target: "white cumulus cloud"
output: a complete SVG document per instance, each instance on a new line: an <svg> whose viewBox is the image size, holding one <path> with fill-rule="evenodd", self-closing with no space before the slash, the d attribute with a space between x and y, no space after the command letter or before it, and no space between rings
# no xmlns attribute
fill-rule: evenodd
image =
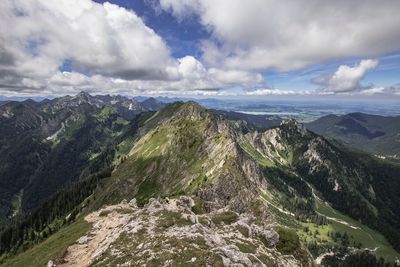
<svg viewBox="0 0 400 267"><path fill-rule="evenodd" d="M372 88L366 89L360 92L361 95L368 95L368 96L377 94L381 94L385 93L385 88L383 87L376 87Z"/></svg>
<svg viewBox="0 0 400 267"><path fill-rule="evenodd" d="M352 67L345 65L340 65L334 73L330 74L324 74L313 79L313 82L320 85L324 90L334 92L346 92L358 90L366 89L364 85L363 87L360 82L365 76L368 71L374 69L379 65L377 60L366 59L368 60L363 60L358 64L356 66Z"/></svg>
<svg viewBox="0 0 400 267"><path fill-rule="evenodd" d="M171 56L170 50L166 42L142 21L135 12L107 2L101 4L88 0L59 0L55 1L39 0L2 0L0 4L1 25L0 30L0 93L48 94L71 93L83 90L102 93L110 92L135 94L161 90L189 91L198 90L218 90L234 84L242 84L251 85L264 81L261 75L250 71L234 70L226 70L219 68L208 69L198 60L191 55L178 59Z"/></svg>
<svg viewBox="0 0 400 267"><path fill-rule="evenodd" d="M2 71L16 72L25 76L47 76L55 73L65 60L70 60L76 68L91 74L99 74L107 76L117 76L128 79L146 78L151 79L170 79L168 69L176 63L169 56L170 52L163 40L151 29L147 27L139 17L133 12L109 3L98 4L88 0L62 0L54 1L36 0L32 1L14 0L5 0L0 3L1 9L2 25L0 33L4 53L8 54L13 64L2 65Z"/></svg>
<svg viewBox="0 0 400 267"><path fill-rule="evenodd" d="M251 91L246 92L245 95L250 96L259 96L278 95L294 95L298 94L299 95L303 94L303 92L296 92L292 90L284 90L265 88L260 88L262 89L258 89Z"/></svg>
<svg viewBox="0 0 400 267"><path fill-rule="evenodd" d="M177 1L169 0L160 0L159 5L162 9L173 14L180 20L198 16L201 24L211 33L211 37L202 42L203 56L207 64L216 67L244 69L249 70L271 68L287 71L299 69L328 60L352 57L375 57L386 53L395 52L400 49L400 17L397 13L400 9L400 0L339 0L331 1L309 0L284 1L276 0L181 0Z"/></svg>

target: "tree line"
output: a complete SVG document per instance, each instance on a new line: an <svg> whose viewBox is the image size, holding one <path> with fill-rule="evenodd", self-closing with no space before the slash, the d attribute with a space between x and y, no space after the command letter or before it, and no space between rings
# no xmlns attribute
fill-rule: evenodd
<svg viewBox="0 0 400 267"><path fill-rule="evenodd" d="M83 208L80 204L92 194L101 180L112 175L111 174L113 167L108 167L103 170L89 176L73 184L67 188L55 194L47 201L42 205L22 218L18 219L11 225L2 230L0 234L0 255L12 255L20 252L45 239L65 225L69 224L74 221L76 217Z"/></svg>

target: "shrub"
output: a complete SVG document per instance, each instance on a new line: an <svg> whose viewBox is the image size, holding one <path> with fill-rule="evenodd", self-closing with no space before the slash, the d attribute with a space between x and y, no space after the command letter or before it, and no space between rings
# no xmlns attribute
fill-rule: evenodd
<svg viewBox="0 0 400 267"><path fill-rule="evenodd" d="M292 254L298 249L301 247L298 235L297 234L294 230L286 228L278 228L279 240L276 247L277 247L278 251L284 254Z"/></svg>
<svg viewBox="0 0 400 267"><path fill-rule="evenodd" d="M234 212L230 211L226 211L224 212L215 214L212 216L212 220L214 224L221 224L222 222L226 224L230 224L238 220L238 215Z"/></svg>

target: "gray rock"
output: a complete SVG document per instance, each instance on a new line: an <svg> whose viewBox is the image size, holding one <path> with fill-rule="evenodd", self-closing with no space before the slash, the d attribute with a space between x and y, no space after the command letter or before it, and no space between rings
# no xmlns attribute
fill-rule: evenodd
<svg viewBox="0 0 400 267"><path fill-rule="evenodd" d="M86 244L89 240L89 239L86 235L81 237L77 240L78 245L79 244Z"/></svg>
<svg viewBox="0 0 400 267"><path fill-rule="evenodd" d="M185 196L181 196L179 199L177 204L182 207L188 210L192 210L190 209L194 206L194 202L192 198Z"/></svg>
<svg viewBox="0 0 400 267"><path fill-rule="evenodd" d="M129 203L130 206L134 208L137 208L137 202L136 198L133 198Z"/></svg>
<svg viewBox="0 0 400 267"><path fill-rule="evenodd" d="M276 245L278 243L279 239L279 234L274 230L272 228L270 229L260 228L262 229L258 229L257 234L257 235L262 236L266 239L271 247Z"/></svg>

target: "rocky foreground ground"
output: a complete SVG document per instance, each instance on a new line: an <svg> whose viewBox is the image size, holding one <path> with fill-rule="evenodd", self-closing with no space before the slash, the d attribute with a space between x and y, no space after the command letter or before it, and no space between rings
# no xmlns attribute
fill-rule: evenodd
<svg viewBox="0 0 400 267"><path fill-rule="evenodd" d="M124 201L119 204L106 207L85 217L86 221L92 224L91 229L88 233L77 240L75 244L69 247L63 258L49 262L48 266L298 266L302 264L292 256L281 254L276 247L280 236L274 229L275 225L267 221L261 222L251 214L239 214L226 209L205 213L191 197L182 197L175 199L151 199L149 203L142 208L137 207L135 198L131 202Z"/></svg>

